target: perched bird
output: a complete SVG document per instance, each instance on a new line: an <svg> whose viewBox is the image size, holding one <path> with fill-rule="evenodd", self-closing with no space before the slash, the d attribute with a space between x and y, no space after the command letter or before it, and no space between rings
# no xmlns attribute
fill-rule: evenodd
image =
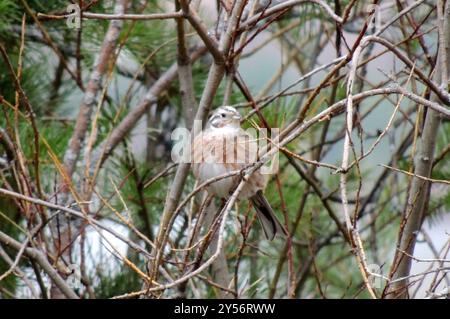
<svg viewBox="0 0 450 319"><path fill-rule="evenodd" d="M258 154L258 146L255 138L243 130L240 126L241 116L235 108L228 106L218 108L212 115L204 131L197 135L194 139L192 147L192 163L194 175L202 183L208 180L230 172L241 170L257 160ZM237 199L249 199L255 208L266 238L272 240L276 234L286 236L287 232L275 216L273 210L265 197L263 193L267 180L267 175L262 174L260 170L256 170L248 179ZM241 175L234 175L214 182L207 186L207 191L222 198L226 198L230 196L241 180Z"/></svg>

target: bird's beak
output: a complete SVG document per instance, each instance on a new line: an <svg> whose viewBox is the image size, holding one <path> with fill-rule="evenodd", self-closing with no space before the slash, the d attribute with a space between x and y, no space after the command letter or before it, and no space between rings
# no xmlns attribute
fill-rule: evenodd
<svg viewBox="0 0 450 319"><path fill-rule="evenodd" d="M234 114L233 119L237 120L241 120L241 116L239 115L235 115Z"/></svg>

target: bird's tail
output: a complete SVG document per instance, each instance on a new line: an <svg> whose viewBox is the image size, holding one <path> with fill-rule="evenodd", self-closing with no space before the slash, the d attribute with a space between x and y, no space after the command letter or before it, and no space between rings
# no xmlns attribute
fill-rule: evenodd
<svg viewBox="0 0 450 319"><path fill-rule="evenodd" d="M258 218L260 222L263 229L265 235L267 239L272 240L278 234L284 237L288 236L285 228L278 220L274 214L273 210L264 195L260 189L257 193L250 198L251 201L256 210Z"/></svg>

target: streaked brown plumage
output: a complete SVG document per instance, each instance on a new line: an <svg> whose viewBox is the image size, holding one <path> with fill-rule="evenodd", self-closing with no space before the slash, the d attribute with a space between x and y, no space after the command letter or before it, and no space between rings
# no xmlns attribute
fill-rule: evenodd
<svg viewBox="0 0 450 319"><path fill-rule="evenodd" d="M240 128L240 115L233 107L221 107L211 116L207 128L194 139L192 147L193 173L200 182L234 171L240 170L257 160L258 146L254 138ZM263 175L260 170L256 170L248 179L237 199L250 199L255 208L266 237L272 241L276 234L287 235L286 231L282 224L276 218L270 205L264 196L262 191L265 187L267 182L267 175ZM206 187L208 192L223 198L228 198L240 182L241 176L234 175L215 182Z"/></svg>

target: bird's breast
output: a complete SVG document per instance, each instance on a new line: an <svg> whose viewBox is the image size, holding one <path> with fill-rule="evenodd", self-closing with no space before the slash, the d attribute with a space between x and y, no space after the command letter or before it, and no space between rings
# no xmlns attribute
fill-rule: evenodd
<svg viewBox="0 0 450 319"><path fill-rule="evenodd" d="M203 132L195 138L192 147L193 153L193 168L194 174L201 184L209 180L231 172L241 170L257 160L257 144L252 137L232 129L214 129L216 130ZM224 198L228 197L232 191L236 188L240 180L240 175L234 175L216 181L206 187L209 192ZM264 188L264 179L258 170L251 176L242 190L240 198L247 198L253 195L258 190Z"/></svg>

